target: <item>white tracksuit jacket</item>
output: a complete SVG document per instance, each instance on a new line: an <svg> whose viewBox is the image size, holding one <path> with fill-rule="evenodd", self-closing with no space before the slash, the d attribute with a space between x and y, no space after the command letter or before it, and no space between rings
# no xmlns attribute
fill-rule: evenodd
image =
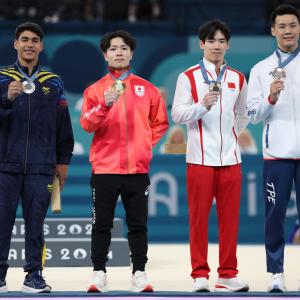
<svg viewBox="0 0 300 300"><path fill-rule="evenodd" d="M243 74L228 67L223 76L222 81L222 92L217 103L208 111L203 104L203 98L209 91L209 85L205 83L199 65L195 65L179 75L176 88L172 109L172 117L175 123L186 124L188 135L186 162L196 164L208 166L221 166L234 165L241 162L241 158L237 138L239 131L247 125L246 108L247 84ZM209 80L216 80L217 76L215 69L215 65L204 59L204 63L208 76Z"/></svg>
<svg viewBox="0 0 300 300"><path fill-rule="evenodd" d="M270 56L253 67L250 74L247 101L247 106L248 116L251 123L258 123L264 120L263 138L263 151L264 159L300 159L300 53L284 68L287 75L285 79L284 90L280 93L278 102L274 105L270 104L268 100L270 93L270 85L273 80L270 73L274 68L278 66L278 60L275 52ZM282 60L285 60L288 54L281 52Z"/></svg>

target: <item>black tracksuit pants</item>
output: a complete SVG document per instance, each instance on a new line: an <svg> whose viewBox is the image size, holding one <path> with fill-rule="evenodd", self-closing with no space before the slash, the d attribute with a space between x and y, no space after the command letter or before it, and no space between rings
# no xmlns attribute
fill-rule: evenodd
<svg viewBox="0 0 300 300"><path fill-rule="evenodd" d="M128 175L108 174L93 174L91 180L93 207L93 212L91 256L94 267L94 270L102 270L106 272L105 265L107 261L107 257L111 240L111 230L113 226L114 213L119 194L121 196L126 215L126 221L128 228L128 234L127 234L131 256L131 260L133 264L133 273L137 270L144 271L145 265L147 261L147 252L148 248L147 231L148 203L148 197L150 181L148 174L132 174Z"/></svg>

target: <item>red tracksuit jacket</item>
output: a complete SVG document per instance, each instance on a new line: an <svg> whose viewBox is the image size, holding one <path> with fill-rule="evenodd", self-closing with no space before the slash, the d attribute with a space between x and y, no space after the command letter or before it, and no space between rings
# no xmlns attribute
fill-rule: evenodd
<svg viewBox="0 0 300 300"><path fill-rule="evenodd" d="M113 104L111 107L107 107L104 100L104 92L113 85L114 81L109 73L87 88L84 92L84 99L80 121L82 128L90 133L94 132L94 135L90 151L90 159L93 174L124 174L149 173L149 166L152 156L152 148L161 138L168 128L168 118L164 102L157 88L149 82L131 73L124 81L126 87L125 91L120 97L117 103Z"/></svg>

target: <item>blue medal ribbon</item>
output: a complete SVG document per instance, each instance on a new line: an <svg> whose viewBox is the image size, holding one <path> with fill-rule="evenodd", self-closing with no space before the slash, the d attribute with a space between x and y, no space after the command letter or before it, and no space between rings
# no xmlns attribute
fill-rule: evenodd
<svg viewBox="0 0 300 300"><path fill-rule="evenodd" d="M277 50L275 52L278 59L278 67L282 68L282 69L296 57L300 51L300 47L298 47L295 51L288 56L283 62L281 56L279 49L275 49Z"/></svg>
<svg viewBox="0 0 300 300"><path fill-rule="evenodd" d="M38 68L37 70L31 77L26 74L20 67L17 63L17 65L18 69L21 74L29 81L33 83L36 78L38 73L39 73L40 69Z"/></svg>
<svg viewBox="0 0 300 300"><path fill-rule="evenodd" d="M217 77L217 79L215 80L211 80L208 78L207 71L204 64L203 60L202 58L199 62L201 72L203 77L205 81L205 83L209 84L217 82L219 82L221 83L222 78L227 68L227 66L225 65Z"/></svg>
<svg viewBox="0 0 300 300"><path fill-rule="evenodd" d="M129 70L125 72L119 77L118 78L116 77L110 72L109 73L112 78L112 79L116 81L116 80L120 80L122 81L126 79L131 73L131 71Z"/></svg>

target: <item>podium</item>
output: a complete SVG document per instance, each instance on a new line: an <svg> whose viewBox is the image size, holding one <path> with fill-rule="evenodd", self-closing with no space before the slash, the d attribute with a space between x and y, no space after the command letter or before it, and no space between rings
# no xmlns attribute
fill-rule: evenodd
<svg viewBox="0 0 300 300"><path fill-rule="evenodd" d="M91 243L92 221L88 218L46 218L44 224L44 233L46 244L46 256L45 267L81 267L92 266L90 251ZM107 266L130 266L129 248L127 239L123 235L123 220L115 217L113 225L111 245L109 250ZM17 218L14 225L8 262L11 267L23 267L25 260L25 244L24 240L25 234L25 226L22 218Z"/></svg>

